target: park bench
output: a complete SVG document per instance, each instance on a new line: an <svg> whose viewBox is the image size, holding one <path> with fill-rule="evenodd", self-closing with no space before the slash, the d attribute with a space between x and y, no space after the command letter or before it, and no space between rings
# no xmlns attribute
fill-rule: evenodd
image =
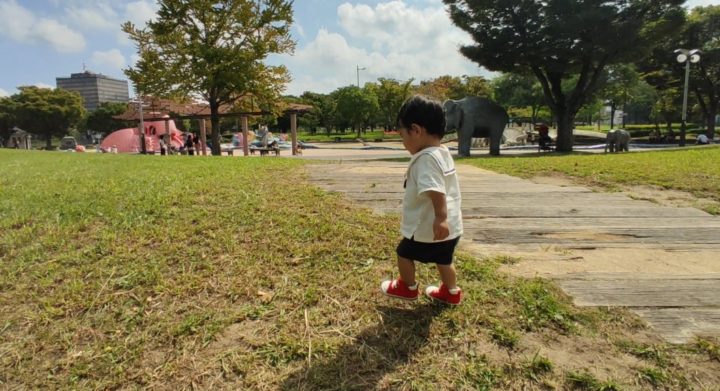
<svg viewBox="0 0 720 391"><path fill-rule="evenodd" d="M267 147L251 146L249 148L251 154L253 154L257 151L260 152L261 157L262 156L269 155L270 152L274 152L275 156L279 156L280 154L280 148L277 146L270 147L270 146Z"/></svg>

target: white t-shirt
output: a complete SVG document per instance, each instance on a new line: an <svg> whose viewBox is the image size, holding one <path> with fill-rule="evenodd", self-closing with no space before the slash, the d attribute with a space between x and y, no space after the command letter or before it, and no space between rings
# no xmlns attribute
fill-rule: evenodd
<svg viewBox="0 0 720 391"><path fill-rule="evenodd" d="M453 159L449 151L445 146L425 148L412 156L406 175L401 232L405 238L412 238L416 241L430 243L450 240L461 236L463 232L461 208L461 197L458 179ZM432 201L426 191L434 191L445 194L447 209L447 219L449 227L449 236L440 240L434 240L433 225L435 214Z"/></svg>

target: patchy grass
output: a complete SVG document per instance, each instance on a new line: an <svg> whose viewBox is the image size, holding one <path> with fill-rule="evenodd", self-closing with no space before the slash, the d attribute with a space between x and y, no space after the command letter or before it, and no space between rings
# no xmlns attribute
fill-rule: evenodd
<svg viewBox="0 0 720 391"><path fill-rule="evenodd" d="M540 355L538 350L531 359L525 362L523 366L525 374L529 379L539 382L542 376L553 372L553 365L549 358Z"/></svg>
<svg viewBox="0 0 720 391"><path fill-rule="evenodd" d="M707 198L720 202L720 171L717 166L720 156L720 147L704 147L678 150L612 154L547 154L521 157L515 156L467 158L458 160L464 163L495 171L526 178L556 174L568 176L584 184L615 190L620 185L646 185L688 192L697 197ZM720 209L713 207L707 212L720 215Z"/></svg>
<svg viewBox="0 0 720 391"><path fill-rule="evenodd" d="M660 387L665 385L668 380L668 376L664 370L656 368L646 367L638 370L638 377L641 382L651 385L655 387Z"/></svg>
<svg viewBox="0 0 720 391"><path fill-rule="evenodd" d="M695 346L698 351L704 352L708 355L710 359L720 362L720 343L717 338L713 339L709 338L697 338L695 342Z"/></svg>
<svg viewBox="0 0 720 391"><path fill-rule="evenodd" d="M583 371L571 372L566 373L566 384L572 389L578 390L599 391L617 391L621 389L618 383L614 380L610 379L603 381L598 380L594 375L584 369Z"/></svg>
<svg viewBox="0 0 720 391"><path fill-rule="evenodd" d="M380 280L396 275L394 249L398 239L398 216L377 216L340 197L305 184L302 161L270 158L171 157L80 154L0 150L0 389L111 389L116 388L305 390L330 389L543 389L567 384L564 373L588 368L595 379L612 379L632 390L639 376L627 361L643 360L612 345L609 340L628 340L635 346L663 344L645 333L632 314L616 310L579 309L549 281L508 277L497 270L508 258L478 259L459 253L457 267L466 298L462 306L446 308L423 301L416 303L394 302L377 293ZM673 371L688 378L686 389L720 382L720 362L707 360L708 351L693 348L666 351ZM436 270L420 265L418 279L425 284L437 281Z"/></svg>

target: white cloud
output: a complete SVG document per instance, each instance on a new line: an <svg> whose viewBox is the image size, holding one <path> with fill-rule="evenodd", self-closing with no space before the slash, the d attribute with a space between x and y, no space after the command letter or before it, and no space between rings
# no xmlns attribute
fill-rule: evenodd
<svg viewBox="0 0 720 391"><path fill-rule="evenodd" d="M11 95L5 90L1 88L0 89L0 97L7 97Z"/></svg>
<svg viewBox="0 0 720 391"><path fill-rule="evenodd" d="M41 82L35 82L37 83L33 83L32 85L39 88L48 89L55 89L55 86L52 86L48 84Z"/></svg>
<svg viewBox="0 0 720 391"><path fill-rule="evenodd" d="M300 37L305 38L306 36L305 30L304 30L303 26L298 23L295 23L293 26L297 32Z"/></svg>
<svg viewBox="0 0 720 391"><path fill-rule="evenodd" d="M133 67L136 66L136 65L140 59L140 58L139 54L135 53L131 54L130 63Z"/></svg>
<svg viewBox="0 0 720 391"><path fill-rule="evenodd" d="M51 44L58 52L64 53L81 52L85 47L85 40L83 35L56 21L51 19L40 19L33 27L33 34L41 41Z"/></svg>
<svg viewBox="0 0 720 391"><path fill-rule="evenodd" d="M117 49L112 49L107 51L97 51L93 52L91 59L91 64L98 66L111 68L115 70L119 70L126 66L126 61L124 55Z"/></svg>
<svg viewBox="0 0 720 391"><path fill-rule="evenodd" d="M158 7L155 2L146 0L139 0L127 4L125 10L125 17L124 21L131 21L136 27L140 28L144 27L147 22L156 18Z"/></svg>
<svg viewBox="0 0 720 391"><path fill-rule="evenodd" d="M85 45L85 39L81 34L53 19L42 18L38 18L28 10L21 6L14 0L7 0L0 2L0 26L4 26L0 31L0 35L5 35L16 41L24 43L46 43L53 47L56 51L64 53L78 52L84 49Z"/></svg>
<svg viewBox="0 0 720 391"><path fill-rule="evenodd" d="M111 6L105 3L84 4L85 7L71 6L66 11L67 16L73 26L88 30L110 30L119 28L120 22L116 13Z"/></svg>
<svg viewBox="0 0 720 391"><path fill-rule="evenodd" d="M116 41L120 46L127 47L131 47L135 44L134 43L125 32L119 30L116 34Z"/></svg>
<svg viewBox="0 0 720 391"><path fill-rule="evenodd" d="M429 79L444 75L483 75L487 77L490 73L464 57L458 51L459 45L472 43L472 37L453 25L441 2L434 0L425 1L425 6L410 6L402 1L395 0L377 4L373 7L362 4L355 5L344 3L338 7L337 12L343 34L321 29L312 41L297 50L294 56L278 56L272 59L287 65L293 75L304 74L290 84L287 93L298 95L307 90L326 93L338 88L356 83L356 66L365 67L360 73L360 84L382 77L398 79L403 81L413 78L417 81Z"/></svg>
<svg viewBox="0 0 720 391"><path fill-rule="evenodd" d="M685 5L685 7L691 9L698 6L720 5L720 2L717 0L688 0Z"/></svg>

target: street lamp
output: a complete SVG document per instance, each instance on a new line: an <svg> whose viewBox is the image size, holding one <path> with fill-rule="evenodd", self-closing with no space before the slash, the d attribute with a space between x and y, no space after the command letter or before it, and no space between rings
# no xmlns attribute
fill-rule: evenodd
<svg viewBox="0 0 720 391"><path fill-rule="evenodd" d="M700 61L700 55L701 51L697 49L688 50L684 49L678 49L673 52L678 55L676 58L679 64L685 63L685 76L684 89L682 113L681 129L679 146L685 146L686 132L687 104L688 89L690 70L690 63L696 63Z"/></svg>
<svg viewBox="0 0 720 391"><path fill-rule="evenodd" d="M359 65L356 66L357 81L357 85L359 89L360 87L359 76L359 72L362 70L366 70L366 67L359 67Z"/></svg>

